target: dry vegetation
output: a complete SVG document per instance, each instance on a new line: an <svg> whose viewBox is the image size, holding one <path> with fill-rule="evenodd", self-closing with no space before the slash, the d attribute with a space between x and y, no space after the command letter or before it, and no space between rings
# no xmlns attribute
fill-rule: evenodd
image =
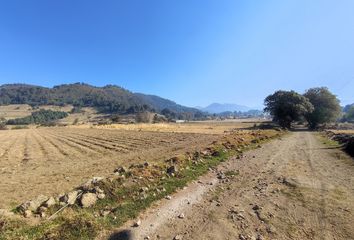
<svg viewBox="0 0 354 240"><path fill-rule="evenodd" d="M26 104L16 104L14 105L10 105L0 106L0 118L2 118L2 117L8 120L9 119L20 118L28 116L33 112L32 107Z"/></svg>
<svg viewBox="0 0 354 240"><path fill-rule="evenodd" d="M183 133L187 133L210 134L221 134L236 130L245 129L252 129L256 125L260 125L263 120L257 119L234 119L236 120L218 121L207 121L197 122L175 123L141 124L114 124L108 125L96 126L93 128L104 129L114 129L134 131L145 131L160 132ZM91 127L88 125L83 125L79 128L86 128Z"/></svg>
<svg viewBox="0 0 354 240"><path fill-rule="evenodd" d="M350 130L330 130L336 134L354 134L354 130L352 129Z"/></svg>
<svg viewBox="0 0 354 240"><path fill-rule="evenodd" d="M111 173L116 166L121 165L128 166L133 163L142 163L146 161L157 162L190 151L197 151L215 141L224 135L243 127L247 128L254 125L254 123L226 122L210 123L170 124L138 125L114 125L112 129L90 128L86 125L75 127L37 128L0 131L0 167L0 181L7 184L1 184L0 189L3 194L0 200L0 208L14 206L20 202L27 200L40 194L52 195L65 191L84 182L89 178L95 176L104 176ZM243 130L239 135L248 134L248 130Z"/></svg>
<svg viewBox="0 0 354 240"><path fill-rule="evenodd" d="M254 123L228 123L219 122L215 123L192 123L184 125L142 125L130 130L92 128L85 125L78 127L59 127L0 131L0 139L3 143L0 147L0 181L7 184L0 184L2 195L0 202L0 208L13 208L22 202L36 197L41 194L48 196L57 196L61 193L70 191L86 182L93 177L107 177L100 186L107 195L105 199L101 201L92 209L68 208L54 221L39 221L34 227L22 222L3 221L4 239L20 238L27 239L57 239L76 239L85 235L90 239L100 231L118 226L149 206L154 201L174 192L199 176L205 173L211 168L230 156L238 154L252 146L257 147L259 143L273 137L279 136L279 132L272 130L242 130L254 125ZM179 172L174 176L166 175L166 167L171 161L178 165ZM130 167L128 175L123 178L113 173L118 166ZM108 208L110 213L109 217L95 217L98 213ZM150 186L146 196L141 198L141 186ZM53 214L60 206L48 210L47 214ZM165 191L154 194L162 186ZM126 127L131 125L121 125ZM163 126L164 131L160 131ZM74 222L68 225L70 221Z"/></svg>

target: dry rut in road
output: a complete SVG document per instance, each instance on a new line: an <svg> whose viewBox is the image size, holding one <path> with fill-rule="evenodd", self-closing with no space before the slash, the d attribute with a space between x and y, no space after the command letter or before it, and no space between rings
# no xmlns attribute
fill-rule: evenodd
<svg viewBox="0 0 354 240"><path fill-rule="evenodd" d="M173 196L171 200L163 200L159 202L140 217L141 225L136 228L130 228L131 223L127 223L125 227L132 231L135 239L250 239L354 239L354 183L354 161L338 149L330 148L319 142L318 138L315 133L303 131L291 133L281 139L275 140L258 149L246 153L243 159L231 159L201 178L198 182L193 183ZM226 179L220 179L220 171L225 173ZM240 173L232 177L226 177L232 173Z"/></svg>

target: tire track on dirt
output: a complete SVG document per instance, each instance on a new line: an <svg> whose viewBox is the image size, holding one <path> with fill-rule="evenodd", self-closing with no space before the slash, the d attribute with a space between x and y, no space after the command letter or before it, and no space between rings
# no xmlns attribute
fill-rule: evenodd
<svg viewBox="0 0 354 240"><path fill-rule="evenodd" d="M320 144L310 132L294 132L280 140L275 140L259 149L248 152L245 158L230 160L218 167L218 171L239 171L239 175L235 176L229 183L221 180L212 186L209 192L204 193L201 199L189 205L185 204L180 208L165 200L160 201L155 207L139 217L142 221L142 225L138 228L129 228L131 222L127 223L124 227L133 230L134 234L142 239L148 236L153 239L158 235L163 239L173 239L178 233L186 239L255 239L261 234L264 239L354 239L351 235L354 230L352 223L352 214L350 210L354 210L353 196L347 199L334 200L329 193L333 185L344 184L350 195L353 188L349 186L350 182L344 182L349 176L341 177L339 183L334 176L343 172L340 168L334 168L335 160L322 149L315 150ZM181 201L194 192L196 187L204 188L209 185L209 181L216 178L215 172L210 172L197 183L193 183L186 189L171 197L173 201ZM173 213L168 218L162 217L169 213L163 211L167 208L173 209ZM338 207L342 208L347 205L349 210L342 213L338 212ZM182 219L177 217L182 211L186 216ZM230 219L230 211L237 217ZM354 166L349 167L354 171ZM213 200L216 195L218 200ZM149 226L152 222L154 227ZM351 174L349 170L347 174Z"/></svg>

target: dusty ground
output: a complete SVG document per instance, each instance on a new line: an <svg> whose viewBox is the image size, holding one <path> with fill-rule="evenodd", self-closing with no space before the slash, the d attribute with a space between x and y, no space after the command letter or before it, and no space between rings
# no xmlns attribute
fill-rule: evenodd
<svg viewBox="0 0 354 240"><path fill-rule="evenodd" d="M116 129L134 131L146 131L161 132L184 133L191 133L214 134L222 134L234 130L243 129L247 129L252 128L255 124L259 125L266 120L260 119L255 118L253 119L240 119L217 121L200 121L181 123L169 123L147 124L114 124L98 126L91 126L87 124L72 127L79 128L83 129L92 127L98 129Z"/></svg>
<svg viewBox="0 0 354 240"><path fill-rule="evenodd" d="M354 130L329 130L337 134L343 134L341 133L346 134L354 134Z"/></svg>
<svg viewBox="0 0 354 240"><path fill-rule="evenodd" d="M173 239L177 236L186 239L321 239L354 239L354 161L338 149L326 146L321 143L315 133L305 132L293 132L282 139L273 141L256 150L250 151L241 159L232 159L224 163L217 169L202 177L199 182L192 183L185 189L172 196L171 200L164 199L141 216L141 225L135 229L131 227L132 222L127 223L122 229L131 230L136 239ZM217 171L231 171L240 172L237 176L222 180L217 179ZM112 235L110 239L118 239L119 231Z"/></svg>
<svg viewBox="0 0 354 240"><path fill-rule="evenodd" d="M13 207L40 194L55 195L80 185L95 176L106 176L113 173L114 169L119 165L128 166L132 163L139 163L159 161L165 160L187 151L193 151L206 146L216 139L221 135L206 134L157 132L92 129L58 128L41 128L39 129L28 129L0 131L0 208Z"/></svg>

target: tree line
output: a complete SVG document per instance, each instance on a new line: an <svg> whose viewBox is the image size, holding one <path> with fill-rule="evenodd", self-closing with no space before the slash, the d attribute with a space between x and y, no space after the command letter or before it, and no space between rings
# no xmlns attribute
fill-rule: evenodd
<svg viewBox="0 0 354 240"><path fill-rule="evenodd" d="M310 129L314 129L318 127L322 124L333 122L339 119L342 114L342 110L339 99L325 87L319 87L307 90L304 94L300 94L294 91L287 91L279 90L265 98L264 104L265 106L264 111L269 113L273 117L273 121L277 122L281 126L285 128L291 128L292 123L299 121L305 122L306 121ZM351 107L347 117L351 117L354 111Z"/></svg>
<svg viewBox="0 0 354 240"><path fill-rule="evenodd" d="M56 120L64 118L68 116L68 113L60 111L56 111L48 110L41 109L41 110L34 112L29 116L28 116L21 118L11 119L7 121L8 126L9 125L19 125L38 124L44 124L55 121Z"/></svg>

